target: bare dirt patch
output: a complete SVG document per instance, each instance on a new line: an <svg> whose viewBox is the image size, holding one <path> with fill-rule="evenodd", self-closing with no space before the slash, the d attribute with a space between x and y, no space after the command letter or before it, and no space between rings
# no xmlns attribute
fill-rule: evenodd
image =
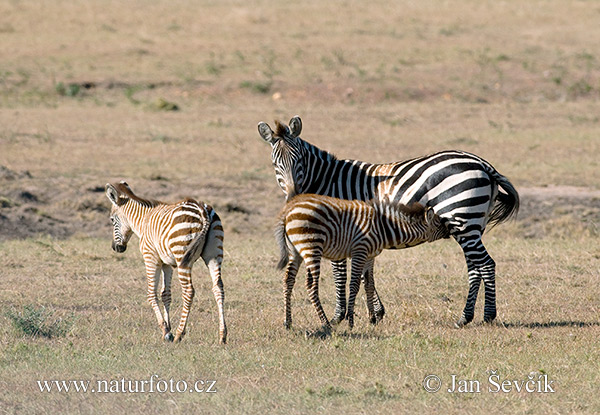
<svg viewBox="0 0 600 415"><path fill-rule="evenodd" d="M571 232L586 232L592 235L600 235L600 191L584 187L566 186L552 186L541 187L528 187L520 189L521 205L517 221L523 236L533 238L560 234L566 236Z"/></svg>
<svg viewBox="0 0 600 415"><path fill-rule="evenodd" d="M104 184L82 178L78 180L55 178L51 180L32 176L28 171L15 171L0 165L0 240L21 239L44 235L62 239L78 234L90 237L110 238L110 228L108 218L110 205L104 194ZM536 238L576 229L596 235L600 232L600 191L588 188L571 186L545 186L518 188L521 198L521 206L517 220L517 227L521 237ZM267 208L254 199L256 192L265 191L249 185L235 189L228 185L217 182L203 186L202 196L226 218L230 229L234 232L263 232L270 228L269 217L278 207ZM167 201L177 201L184 194L194 195L194 190L184 184L176 183L162 177L133 184L134 189L139 188L141 195Z"/></svg>

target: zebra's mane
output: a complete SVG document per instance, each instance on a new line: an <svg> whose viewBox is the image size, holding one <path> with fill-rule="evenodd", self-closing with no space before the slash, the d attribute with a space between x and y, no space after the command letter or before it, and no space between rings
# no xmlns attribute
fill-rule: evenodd
<svg viewBox="0 0 600 415"><path fill-rule="evenodd" d="M129 186L126 183L122 182L115 186L119 192L119 193L124 194L128 198L146 207L152 207L156 206L162 202L156 200L150 199L145 199L137 196L133 192Z"/></svg>
<svg viewBox="0 0 600 415"><path fill-rule="evenodd" d="M318 147L299 137L292 137L288 126L278 120L275 120L275 129L274 136L278 138L284 139L288 144L292 140L297 140L298 145L303 147L310 154L322 160L332 161L336 161L339 159L333 153L329 152Z"/></svg>
<svg viewBox="0 0 600 415"><path fill-rule="evenodd" d="M290 133L289 127L282 123L278 120L275 120L275 137L283 138L291 134Z"/></svg>

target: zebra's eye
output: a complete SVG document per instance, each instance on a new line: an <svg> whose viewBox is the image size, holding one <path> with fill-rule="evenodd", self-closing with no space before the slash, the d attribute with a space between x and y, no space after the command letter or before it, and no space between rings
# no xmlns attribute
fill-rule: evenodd
<svg viewBox="0 0 600 415"><path fill-rule="evenodd" d="M111 224L113 224L114 226L115 221L114 217L111 216L110 218Z"/></svg>

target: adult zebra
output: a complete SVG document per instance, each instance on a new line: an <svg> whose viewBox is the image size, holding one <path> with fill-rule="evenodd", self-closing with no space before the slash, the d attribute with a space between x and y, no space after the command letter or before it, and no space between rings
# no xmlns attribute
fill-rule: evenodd
<svg viewBox="0 0 600 415"><path fill-rule="evenodd" d="M386 164L375 164L354 160L339 160L332 154L300 139L302 124L300 117L296 116L290 120L289 127L276 121L275 133L264 121L258 124L259 135L272 146L271 156L278 183L289 201L295 194L312 193L352 200L389 199L407 205L417 202L430 207L439 215L452 236L461 246L467 263L469 282L469 289L464 310L456 325L460 327L472 321L479 287L482 279L485 290L484 321L491 322L496 318L495 264L482 243L482 235L487 225L492 226L507 220L517 213L519 206L519 196L512 184L489 163L476 155L456 150L445 151L404 161ZM332 322L336 323L344 319L346 311L345 296L346 270L345 259L333 264L336 293L336 310ZM376 305L379 298L375 295Z"/></svg>

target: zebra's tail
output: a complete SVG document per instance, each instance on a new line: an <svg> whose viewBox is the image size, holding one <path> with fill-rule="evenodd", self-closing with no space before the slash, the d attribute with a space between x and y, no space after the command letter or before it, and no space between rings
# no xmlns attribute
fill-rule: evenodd
<svg viewBox="0 0 600 415"><path fill-rule="evenodd" d="M188 246L181 261L180 265L184 267L188 267L192 265L194 261L198 258L197 254L201 253L204 248L206 240L210 227L212 223L211 216L206 206L204 206L204 211L206 216L203 218L203 222L202 227L199 234L194 238Z"/></svg>
<svg viewBox="0 0 600 415"><path fill-rule="evenodd" d="M289 254L286 235L285 230L285 221L283 213L279 218L275 228L275 237L279 246L280 250L280 257L279 261L277 265L277 269L281 270L288 264L289 258Z"/></svg>
<svg viewBox="0 0 600 415"><path fill-rule="evenodd" d="M498 224L506 221L512 217L516 217L520 205L520 201L518 193L508 179L496 171L495 170L492 174L499 187L494 207L490 215L488 222L490 228Z"/></svg>

